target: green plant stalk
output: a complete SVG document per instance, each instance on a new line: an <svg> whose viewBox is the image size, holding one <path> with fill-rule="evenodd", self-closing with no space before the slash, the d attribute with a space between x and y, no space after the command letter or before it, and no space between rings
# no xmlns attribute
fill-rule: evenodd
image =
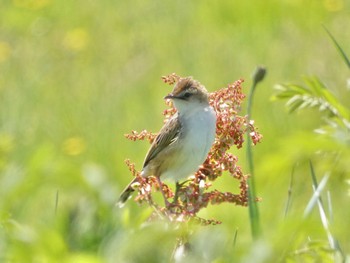
<svg viewBox="0 0 350 263"><path fill-rule="evenodd" d="M312 180L312 186L314 190L314 194L310 200L304 212L304 218L306 218L311 214L312 210L316 205L321 206L323 211L325 210L324 208L324 204L322 200L321 194L323 190L326 185L330 175L328 172L321 181L321 183L319 184L316 176L313 164L311 161L309 161L310 171L311 176Z"/></svg>
<svg viewBox="0 0 350 263"><path fill-rule="evenodd" d="M259 212L258 205L256 201L255 181L254 174L254 166L252 148L252 144L248 129L246 134L247 140L247 149L246 151L247 155L247 159L249 170L250 176L248 180L248 199L249 215L251 226L252 237L255 239L261 234L261 229L260 225ZM248 119L250 121L253 102L253 98L256 87L259 82L263 80L266 73L266 69L258 66L253 75L253 83L248 97L247 114Z"/></svg>
<svg viewBox="0 0 350 263"><path fill-rule="evenodd" d="M292 169L290 180L290 184L289 185L287 201L285 209L284 216L286 218L290 207L292 195L293 187L294 176L295 168L295 164Z"/></svg>
<svg viewBox="0 0 350 263"><path fill-rule="evenodd" d="M323 27L326 32L331 39L333 43L337 49L345 63L346 63L347 67L350 68L350 61L346 54L335 38L325 26L323 24Z"/></svg>
<svg viewBox="0 0 350 263"><path fill-rule="evenodd" d="M345 262L345 255L337 239L332 233L330 229L330 225L329 220L325 212L325 208L323 202L321 198L321 193L324 188L325 187L330 176L329 172L324 176L319 185L318 183L312 163L310 160L310 168L313 184L314 194L311 199L304 213L304 217L308 216L311 212L313 207L317 204L319 211L321 222L327 236L330 248L334 251L334 261L338 263L337 258L343 262ZM332 217L332 214L328 215Z"/></svg>
<svg viewBox="0 0 350 263"><path fill-rule="evenodd" d="M247 139L247 157L250 174L250 176L248 180L248 199L249 215L251 226L252 237L255 239L259 236L261 232L260 223L259 211L258 206L256 200L255 181L254 174L254 166L253 161L252 150L250 145L251 141L248 134Z"/></svg>

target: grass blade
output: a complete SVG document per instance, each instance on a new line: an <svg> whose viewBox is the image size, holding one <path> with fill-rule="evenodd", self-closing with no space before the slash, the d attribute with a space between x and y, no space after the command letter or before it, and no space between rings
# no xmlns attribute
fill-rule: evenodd
<svg viewBox="0 0 350 263"><path fill-rule="evenodd" d="M292 169L291 175L290 182L288 190L288 194L287 201L285 209L284 217L286 218L287 214L288 213L291 202L292 193L294 177L295 165L294 165Z"/></svg>
<svg viewBox="0 0 350 263"><path fill-rule="evenodd" d="M317 185L317 181L314 181L313 186L314 188L314 193L312 197L306 207L304 211L303 217L305 218L309 216L311 214L312 210L316 204L317 204L323 190L326 185L330 175L328 172L322 179L320 183L320 184ZM314 175L312 176L314 177ZM312 179L314 180L314 178Z"/></svg>
<svg viewBox="0 0 350 263"><path fill-rule="evenodd" d="M346 54L339 44L327 28L323 25L323 27L324 29L331 39L339 52L344 61L350 70L350 61Z"/></svg>

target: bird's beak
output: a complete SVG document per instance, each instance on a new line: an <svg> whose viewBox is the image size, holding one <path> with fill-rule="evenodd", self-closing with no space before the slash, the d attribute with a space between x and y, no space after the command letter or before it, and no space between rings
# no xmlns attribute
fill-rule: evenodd
<svg viewBox="0 0 350 263"><path fill-rule="evenodd" d="M170 93L163 98L165 99L172 99L176 97L171 93Z"/></svg>

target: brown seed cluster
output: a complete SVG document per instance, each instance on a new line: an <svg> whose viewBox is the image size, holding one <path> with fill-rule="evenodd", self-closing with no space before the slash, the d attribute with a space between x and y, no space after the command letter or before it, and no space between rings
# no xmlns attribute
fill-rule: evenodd
<svg viewBox="0 0 350 263"><path fill-rule="evenodd" d="M217 116L216 131L216 136L215 141L204 163L195 174L187 181L183 184L178 186L175 193L165 184L159 185L158 181L155 177L142 178L139 172L136 171L134 165L127 161L130 170L134 176L138 177L139 186L138 190L139 194L135 199L139 202L146 201L156 209L158 214L160 213L172 221L181 221L198 220L204 224L220 223L214 220L199 219L196 215L201 209L207 207L208 204L220 204L226 202L247 207L248 197L248 187L247 182L248 176L243 173L241 167L237 164L238 158L229 151L234 145L237 149L242 147L245 135L248 133L254 145L261 141L262 135L257 131L253 121L248 120L246 116L242 116L238 115L241 109L241 104L245 97L241 85L244 80L238 80L233 83L209 95L209 102L216 112ZM211 182L222 176L223 174L227 174L234 179L239 181L239 193L223 192L215 189L209 190L212 186ZM157 190L161 187L166 197L174 199L167 206L161 207L152 201L152 186ZM134 131L125 137L134 141L147 139L151 142L157 135L144 130L139 133ZM172 85L182 78L173 73L168 76L162 77L163 81ZM163 112L166 120L170 118L177 111L168 100L167 104L169 108Z"/></svg>
<svg viewBox="0 0 350 263"><path fill-rule="evenodd" d="M143 140L147 139L151 144L157 135L156 133L152 133L147 131L148 130L143 130L140 132L134 131L134 130L129 134L125 134L124 136L128 139L134 141L139 140Z"/></svg>

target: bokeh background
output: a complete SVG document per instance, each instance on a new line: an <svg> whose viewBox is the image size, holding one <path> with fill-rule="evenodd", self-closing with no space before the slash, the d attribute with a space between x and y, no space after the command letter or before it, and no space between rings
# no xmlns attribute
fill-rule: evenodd
<svg viewBox="0 0 350 263"><path fill-rule="evenodd" d="M309 165L311 159L319 179L328 171L331 175L326 188L332 198L331 228L345 254L350 254L350 210L348 152L344 144L340 155L334 141L320 139L313 131L324 123L319 112L311 110L289 115L282 101L272 100L276 83L301 82L303 76L318 75L345 105L350 104L348 80L349 72L323 27L327 27L350 55L350 4L349 0L181 1L147 1L143 0L109 1L1 0L0 5L0 262L170 262L171 253L179 233L161 224L144 225L150 210L131 201L121 210L113 207L118 195L131 178L123 159L130 158L140 169L149 144L145 142L129 142L123 136L132 130L158 131L162 124L163 97L172 88L162 83L161 76L174 72L183 76L194 76L212 92L242 77L245 81L243 85L247 95L252 82L250 76L258 64L268 68L268 75L255 94L252 118L264 137L262 143L254 147L256 190L262 200L259 204L262 238L252 241L247 208L230 205L210 206L200 216L222 220L221 226L193 227L190 240L195 252L192 260L206 262L259 262L323 260L330 263L327 237L316 209L307 220L303 220L303 212L313 193ZM237 191L229 178L223 177L217 186L220 190ZM232 150L238 155L243 171L247 171L245 149ZM292 192L288 198L292 173ZM286 215L285 211L288 200L290 204Z"/></svg>

